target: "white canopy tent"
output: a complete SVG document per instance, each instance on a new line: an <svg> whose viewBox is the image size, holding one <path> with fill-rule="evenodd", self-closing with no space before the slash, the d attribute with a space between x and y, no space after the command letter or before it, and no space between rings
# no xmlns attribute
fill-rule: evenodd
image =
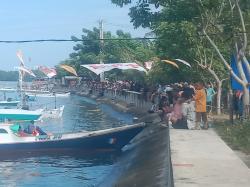
<svg viewBox="0 0 250 187"><path fill-rule="evenodd" d="M114 63L112 64L93 64L81 65L81 66L86 68L98 75L104 72L109 71L116 68L119 69L125 70L130 69L134 69L139 71L143 71L146 72L146 70L141 66L136 63Z"/></svg>

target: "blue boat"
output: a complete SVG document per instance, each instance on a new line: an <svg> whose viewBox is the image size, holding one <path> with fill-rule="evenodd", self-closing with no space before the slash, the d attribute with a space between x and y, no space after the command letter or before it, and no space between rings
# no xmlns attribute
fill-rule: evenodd
<svg viewBox="0 0 250 187"><path fill-rule="evenodd" d="M74 150L87 152L98 151L115 151L120 150L126 145L139 133L145 128L145 123L137 123L139 124L128 125L120 127L102 130L94 131L82 131L73 133L53 134L48 134L43 131L38 127L33 125L33 130L27 129L22 129L20 125L16 124L0 124L0 150L1 154L11 152L30 152L28 153L43 151L41 152L52 151L72 151Z"/></svg>

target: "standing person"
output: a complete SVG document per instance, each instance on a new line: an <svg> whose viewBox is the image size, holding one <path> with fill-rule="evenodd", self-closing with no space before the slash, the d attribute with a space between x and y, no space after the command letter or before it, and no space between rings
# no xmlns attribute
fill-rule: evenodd
<svg viewBox="0 0 250 187"><path fill-rule="evenodd" d="M204 87L202 83L197 83L195 88L196 88L195 96L195 100L196 106L195 105L196 117L196 129L200 129L200 122L202 121L204 124L203 128L206 129L208 129L207 115L206 112L206 93Z"/></svg>
<svg viewBox="0 0 250 187"><path fill-rule="evenodd" d="M154 89L150 97L150 99L152 104L150 110L147 112L152 113L154 113L156 110L156 104L157 100L156 102L157 98L157 91L155 90Z"/></svg>
<svg viewBox="0 0 250 187"><path fill-rule="evenodd" d="M165 107L167 99L165 94L162 93L160 96L160 98L158 108L159 115L161 119L162 122L164 118L164 113L163 108Z"/></svg>
<svg viewBox="0 0 250 187"><path fill-rule="evenodd" d="M211 113L212 111L212 105L213 97L216 93L214 89L211 84L208 84L206 90L207 98L206 96L206 101L207 105L209 108L208 107L208 112Z"/></svg>
<svg viewBox="0 0 250 187"><path fill-rule="evenodd" d="M182 105L182 111L183 115L187 122L187 125L188 129L194 130L196 125L195 107L195 101L191 98L189 98L186 94L185 97L183 97L185 101L184 102Z"/></svg>
<svg viewBox="0 0 250 187"><path fill-rule="evenodd" d="M243 91L239 90L236 92L237 101L238 109L239 119L241 119L242 121L244 111L243 100Z"/></svg>
<svg viewBox="0 0 250 187"><path fill-rule="evenodd" d="M232 100L233 104L233 112L235 113L236 119L239 119L239 112L238 103L238 99L239 99L236 94L237 94L237 90L234 90L233 93L233 102Z"/></svg>

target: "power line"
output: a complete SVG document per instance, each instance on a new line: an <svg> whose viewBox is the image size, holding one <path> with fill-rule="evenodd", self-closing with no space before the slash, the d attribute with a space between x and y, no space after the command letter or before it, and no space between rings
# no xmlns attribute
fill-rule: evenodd
<svg viewBox="0 0 250 187"><path fill-rule="evenodd" d="M126 41L133 40L162 40L166 38L160 37L137 37L135 38L106 38L100 39L102 38L88 39L47 39L29 40L0 40L0 43L33 43L50 42L75 42L92 41L121 41L128 40ZM208 33L208 35L225 35L222 33ZM190 37L205 37L205 35L203 34L199 34ZM237 32L236 35L240 34L247 33L249 34L250 32Z"/></svg>
<svg viewBox="0 0 250 187"><path fill-rule="evenodd" d="M0 43L31 43L48 42L70 42L87 41L101 41L99 40L107 41L118 40L116 41L123 40L155 40L159 38L153 37L148 37L146 38L106 38L102 39L98 38L94 39L47 39L31 40L0 40Z"/></svg>

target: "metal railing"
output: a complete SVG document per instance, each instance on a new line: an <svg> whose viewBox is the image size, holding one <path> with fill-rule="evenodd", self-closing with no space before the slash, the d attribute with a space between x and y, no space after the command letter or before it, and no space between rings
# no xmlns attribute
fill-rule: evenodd
<svg viewBox="0 0 250 187"><path fill-rule="evenodd" d="M138 108L149 109L151 106L152 105L148 98L148 93L145 94L145 95L139 92L132 91L124 89L123 90L111 89L104 89L104 90L96 88L95 89L91 88L92 94L105 96L107 98L114 100L126 102L128 106L134 106Z"/></svg>

